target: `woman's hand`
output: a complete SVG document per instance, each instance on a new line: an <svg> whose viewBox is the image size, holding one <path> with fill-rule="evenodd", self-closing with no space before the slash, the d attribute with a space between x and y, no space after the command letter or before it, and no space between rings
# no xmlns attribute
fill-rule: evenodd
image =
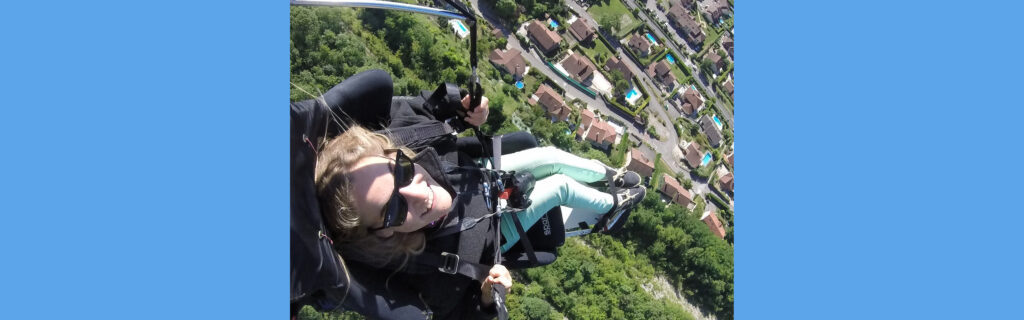
<svg viewBox="0 0 1024 320"><path fill-rule="evenodd" d="M494 302L492 291L492 284L502 284L507 289L512 287L512 279L508 270L502 265L498 264L493 266L490 270L490 276L483 281L481 289L482 295L481 294L482 305L486 307L492 305Z"/></svg>
<svg viewBox="0 0 1024 320"><path fill-rule="evenodd" d="M488 107L489 99L485 96L481 97L481 103L476 109L472 111L468 111L470 108L470 104L471 100L469 95L468 95L462 99L463 106L467 111L467 116L462 120L473 126L478 127L483 124L486 120L489 112L489 105Z"/></svg>

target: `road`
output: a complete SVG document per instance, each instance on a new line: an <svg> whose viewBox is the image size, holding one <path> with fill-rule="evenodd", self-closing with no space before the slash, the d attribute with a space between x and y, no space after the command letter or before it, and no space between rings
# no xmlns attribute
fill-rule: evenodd
<svg viewBox="0 0 1024 320"><path fill-rule="evenodd" d="M661 39L670 39L662 31L659 24L651 20L644 9L636 4L635 0L623 0L623 3L631 10L637 7L643 12L637 16L644 21L651 30ZM704 82L711 77L702 76L699 68L691 68L698 81L696 81L706 92L713 96L713 90ZM717 109L723 111L718 113L729 123L730 127L734 128L733 121L733 114L725 111L730 110L725 107L724 103L716 99L716 103ZM686 52L687 56L686 60L689 60L689 56L695 52L688 47L685 47L686 50L681 50L671 41L662 41L676 52ZM691 61L688 65L699 65ZM657 7L653 7L654 11L658 11Z"/></svg>

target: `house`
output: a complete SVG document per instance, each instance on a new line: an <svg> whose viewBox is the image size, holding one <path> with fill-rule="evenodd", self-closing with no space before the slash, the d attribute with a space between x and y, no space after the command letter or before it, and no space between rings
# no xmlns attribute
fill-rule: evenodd
<svg viewBox="0 0 1024 320"><path fill-rule="evenodd" d="M625 63L616 57L611 57L607 60L606 67L611 71L616 71L620 72L627 81L633 77L632 73Z"/></svg>
<svg viewBox="0 0 1024 320"><path fill-rule="evenodd" d="M596 146L607 150L616 142L617 134L612 126L608 122L600 121L591 126L586 139Z"/></svg>
<svg viewBox="0 0 1024 320"><path fill-rule="evenodd" d="M705 59L709 60L712 63L712 67L715 74L717 74L722 71L722 69L726 67L727 61L720 56L716 50L709 50L705 55Z"/></svg>
<svg viewBox="0 0 1024 320"><path fill-rule="evenodd" d="M681 4L677 3L672 5L667 13L667 17L670 23L685 36L686 40L693 46L699 46L703 44L705 37L703 30L693 16L689 15L689 11Z"/></svg>
<svg viewBox="0 0 1024 320"><path fill-rule="evenodd" d="M684 149L684 160L690 167L694 169L698 168L701 164L702 159L704 154L700 148L699 144L695 142L690 142Z"/></svg>
<svg viewBox="0 0 1024 320"><path fill-rule="evenodd" d="M696 89L692 86L687 87L683 94L676 97L681 97L680 106L679 111L685 115L690 116L696 115L704 106L705 100Z"/></svg>
<svg viewBox="0 0 1024 320"><path fill-rule="evenodd" d="M578 52L575 52L568 56L561 64L571 78L581 83L586 82L593 76L595 69L594 65L585 57Z"/></svg>
<svg viewBox="0 0 1024 320"><path fill-rule="evenodd" d="M658 190L673 202L681 206L686 207L692 203L692 196L689 191L682 187L676 179L665 173L663 173L661 186Z"/></svg>
<svg viewBox="0 0 1024 320"><path fill-rule="evenodd" d="M710 24L716 25L721 21L725 20L727 17L732 15L732 10L729 6L727 0L703 0L699 6L702 13L706 21Z"/></svg>
<svg viewBox="0 0 1024 320"><path fill-rule="evenodd" d="M671 4L676 5L680 5L688 9L689 10L695 10L697 7L697 0L683 0L675 2Z"/></svg>
<svg viewBox="0 0 1024 320"><path fill-rule="evenodd" d="M722 86L725 91L729 94L729 97L734 99L734 86L733 81L731 76L728 76L727 80L724 82Z"/></svg>
<svg viewBox="0 0 1024 320"><path fill-rule="evenodd" d="M537 96L538 102L542 107L544 107L551 119L559 121L566 121L571 113L571 109L565 104L561 96L546 84L541 84L534 95Z"/></svg>
<svg viewBox="0 0 1024 320"><path fill-rule="evenodd" d="M648 66L647 70L647 74L654 79L658 81L667 88L673 88L676 80L674 75L671 71L671 67L666 60L662 60Z"/></svg>
<svg viewBox="0 0 1024 320"><path fill-rule="evenodd" d="M730 154L726 156L726 159L729 164L729 165L734 167L734 152L731 152Z"/></svg>
<svg viewBox="0 0 1024 320"><path fill-rule="evenodd" d="M714 122L709 116L705 114L699 120L702 130L707 137L711 145L716 148L721 144L723 137L722 132Z"/></svg>
<svg viewBox="0 0 1024 320"><path fill-rule="evenodd" d="M582 42L588 42L593 40L595 33L594 28L587 24L585 19L579 18L568 27L570 33Z"/></svg>
<svg viewBox="0 0 1024 320"><path fill-rule="evenodd" d="M720 188L725 191L732 193L733 191L733 180L734 176L731 172L723 176L718 179L719 185Z"/></svg>
<svg viewBox="0 0 1024 320"><path fill-rule="evenodd" d="M713 209L705 212L701 218L709 228L714 235L724 239L726 232L724 226L718 218L716 214Z"/></svg>
<svg viewBox="0 0 1024 320"><path fill-rule="evenodd" d="M723 34L720 41L723 48L728 54L731 59L733 56L733 50L734 46L733 39L727 34Z"/></svg>
<svg viewBox="0 0 1024 320"><path fill-rule="evenodd" d="M538 20L534 20L527 26L527 32L529 36L533 38L534 43L546 54L549 54L557 50L562 40L560 36L555 32L545 27L543 23Z"/></svg>
<svg viewBox="0 0 1024 320"><path fill-rule="evenodd" d="M652 162L646 157L636 148L632 148L630 152L630 157L626 165L626 169L637 173L641 176L649 179L652 175L654 170L654 166Z"/></svg>
<svg viewBox="0 0 1024 320"><path fill-rule="evenodd" d="M642 57L645 57L650 54L650 49L652 44L643 36L635 32L627 41L627 47L628 47Z"/></svg>
<svg viewBox="0 0 1024 320"><path fill-rule="evenodd" d="M514 48L503 51L495 48L491 53L489 59L495 66L513 75L513 79L517 81L522 79L528 67L519 50Z"/></svg>
<svg viewBox="0 0 1024 320"><path fill-rule="evenodd" d="M588 109L584 109L581 113L581 117L580 124L576 132L578 137L589 142L596 147L607 150L616 142L617 134L614 129L610 124L599 119L593 112Z"/></svg>

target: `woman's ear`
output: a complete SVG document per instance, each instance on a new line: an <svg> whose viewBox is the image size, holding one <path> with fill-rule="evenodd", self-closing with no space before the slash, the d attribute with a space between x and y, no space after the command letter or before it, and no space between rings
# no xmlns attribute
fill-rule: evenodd
<svg viewBox="0 0 1024 320"><path fill-rule="evenodd" d="M379 237L384 239L389 238L393 236L394 232L391 228L385 228L387 229L378 230L374 232L375 235Z"/></svg>

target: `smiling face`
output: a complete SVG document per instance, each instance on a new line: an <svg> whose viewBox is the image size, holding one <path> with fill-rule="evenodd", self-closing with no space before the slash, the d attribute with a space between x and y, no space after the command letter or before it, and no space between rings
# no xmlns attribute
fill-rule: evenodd
<svg viewBox="0 0 1024 320"><path fill-rule="evenodd" d="M393 172L395 154L386 156L370 156L360 159L349 171L348 176L352 187L351 191L355 210L358 214L360 228L377 228L383 224L383 212L394 191L395 183ZM450 210L452 203L452 196L441 186L419 165L414 165L415 171L410 184L402 187L398 191L408 205L405 222L398 226L375 231L376 236L389 237L395 232L407 233L419 230L431 223L445 216Z"/></svg>

